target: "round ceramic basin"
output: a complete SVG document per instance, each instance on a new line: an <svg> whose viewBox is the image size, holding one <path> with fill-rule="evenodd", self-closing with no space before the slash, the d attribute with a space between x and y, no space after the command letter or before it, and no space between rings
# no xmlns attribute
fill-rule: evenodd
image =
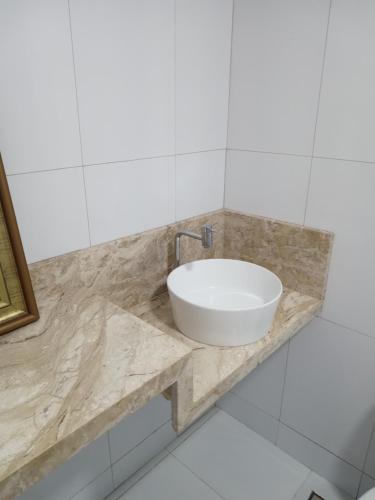
<svg viewBox="0 0 375 500"><path fill-rule="evenodd" d="M223 259L210 259L191 262L181 266L172 271L168 277L167 283L175 322L179 330L187 336L199 342L212 345L225 346L238 346L254 342L263 337L270 331L275 313L282 293L282 284L279 278L272 272L258 265L237 260Z"/></svg>

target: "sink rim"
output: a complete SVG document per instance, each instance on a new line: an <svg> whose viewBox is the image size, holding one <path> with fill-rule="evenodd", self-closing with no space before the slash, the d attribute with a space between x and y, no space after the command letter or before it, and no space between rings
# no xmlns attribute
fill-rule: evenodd
<svg viewBox="0 0 375 500"><path fill-rule="evenodd" d="M283 291L283 285L279 277L273 272L263 266L250 262L237 259L214 258L212 259L199 259L181 265L170 272L167 278L167 283L168 291L174 294L180 300L195 307L203 310L214 311L229 313L247 312L261 309L271 305L279 301ZM180 270L185 268L190 265L195 263L212 262L212 261L219 262L234 262L248 265L251 267L260 269L267 274L271 275L276 281L280 288L278 294L272 299L259 305L249 307L233 308L227 308L207 305L206 306L190 300L185 297L171 288L171 280L178 275Z"/></svg>

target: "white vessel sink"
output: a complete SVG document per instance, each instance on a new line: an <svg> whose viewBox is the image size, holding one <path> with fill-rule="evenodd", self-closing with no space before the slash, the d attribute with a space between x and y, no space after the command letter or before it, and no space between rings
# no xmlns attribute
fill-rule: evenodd
<svg viewBox="0 0 375 500"><path fill-rule="evenodd" d="M196 261L181 266L172 271L168 277L167 283L175 322L179 330L187 336L199 342L213 345L226 346L236 346L251 343L263 337L269 332L282 292L282 284L279 278L272 272L258 265L242 261L226 259L212 259Z"/></svg>

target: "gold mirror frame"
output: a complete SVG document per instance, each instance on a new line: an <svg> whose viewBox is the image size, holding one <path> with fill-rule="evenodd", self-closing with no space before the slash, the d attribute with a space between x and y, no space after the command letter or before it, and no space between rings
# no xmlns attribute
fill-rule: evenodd
<svg viewBox="0 0 375 500"><path fill-rule="evenodd" d="M28 324L38 319L39 315L26 260L13 207L3 163L0 154L0 335L4 334Z"/></svg>

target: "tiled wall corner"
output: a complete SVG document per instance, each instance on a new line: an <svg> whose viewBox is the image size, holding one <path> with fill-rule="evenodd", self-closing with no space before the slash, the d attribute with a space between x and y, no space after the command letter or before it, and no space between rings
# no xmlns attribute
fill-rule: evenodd
<svg viewBox="0 0 375 500"><path fill-rule="evenodd" d="M223 204L233 0L134 0L123 2L99 0L93 9L90 0L36 0L31 8L27 0L2 2L0 25L3 35L0 51L3 63L0 91L0 146L29 263L118 238L222 208Z"/></svg>
<svg viewBox="0 0 375 500"><path fill-rule="evenodd" d="M375 180L375 152L373 139L375 94L372 90L375 74L371 47L375 36L371 24L375 11L373 2L366 0L359 5L355 0L288 1L281 4L275 0L235 0L233 35L225 207L250 214L261 215L331 231L335 236L324 306L321 316L291 340L287 368L278 445L356 497L363 470L362 493L371 476L373 444L369 442L375 419L374 396L368 381L373 379L374 339L374 268L372 264L375 240L371 229L375 223L372 190ZM237 417L251 425L257 422L254 411L235 400L228 411L237 411Z"/></svg>

